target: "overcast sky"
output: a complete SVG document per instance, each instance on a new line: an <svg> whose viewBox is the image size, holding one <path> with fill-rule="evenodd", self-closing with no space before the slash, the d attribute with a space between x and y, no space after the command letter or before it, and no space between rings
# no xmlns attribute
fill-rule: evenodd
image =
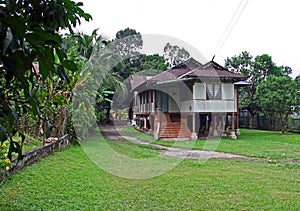
<svg viewBox="0 0 300 211"><path fill-rule="evenodd" d="M135 29L143 35L154 34L173 37L183 41L199 51L207 60L211 60L214 54L216 53L215 61L224 66L224 59L238 54L243 51L249 51L253 56L260 55L265 53L271 55L274 62L278 65L290 66L293 70L293 78L300 74L300 0L248 0L206 0L153 0L149 1L143 0L109 0L105 1L95 0L81 0L84 4L83 10L92 15L93 20L89 22L83 22L78 29L89 34L94 28L99 28L99 33L104 34L110 38L114 38L117 31L128 27ZM218 43L226 29L236 10L241 3L240 12L245 5L245 8L239 18L235 17L237 21L222 48L216 49Z"/></svg>

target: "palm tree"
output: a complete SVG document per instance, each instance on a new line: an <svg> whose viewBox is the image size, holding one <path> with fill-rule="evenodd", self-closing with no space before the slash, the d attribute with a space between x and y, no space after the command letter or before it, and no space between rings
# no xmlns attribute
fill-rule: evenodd
<svg viewBox="0 0 300 211"><path fill-rule="evenodd" d="M77 32L74 37L77 41L78 48L77 50L80 56L85 60L89 60L94 51L97 51L104 48L107 42L107 38L106 37L102 35L98 35L98 29L94 29L91 35L86 34L82 32Z"/></svg>

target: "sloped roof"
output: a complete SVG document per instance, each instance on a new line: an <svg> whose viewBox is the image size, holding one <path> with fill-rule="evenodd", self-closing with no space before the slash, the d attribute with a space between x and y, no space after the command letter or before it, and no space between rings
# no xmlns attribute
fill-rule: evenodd
<svg viewBox="0 0 300 211"><path fill-rule="evenodd" d="M193 69L203 66L203 64L202 64L196 60L192 58L190 58L185 61L173 67L172 68L172 69L185 68Z"/></svg>
<svg viewBox="0 0 300 211"><path fill-rule="evenodd" d="M198 68L193 71L192 71L185 76L185 78L191 78L189 77L196 78L217 78L235 81L245 80L247 77L241 75L236 73L234 73L225 68L213 61L211 61L201 66L203 67Z"/></svg>
<svg viewBox="0 0 300 211"><path fill-rule="evenodd" d="M189 59L182 63L173 67L170 69L160 73L149 80L149 83L160 82L164 81L173 80L177 79L191 71L202 66L202 64L192 58L189 58Z"/></svg>
<svg viewBox="0 0 300 211"><path fill-rule="evenodd" d="M180 68L176 69L170 69L159 74L155 76L149 80L149 83L159 82L171 80L174 80L187 73L191 71L189 68Z"/></svg>
<svg viewBox="0 0 300 211"><path fill-rule="evenodd" d="M139 86L143 83L152 78L152 76L138 75L131 75L130 78L130 85L132 90Z"/></svg>
<svg viewBox="0 0 300 211"><path fill-rule="evenodd" d="M235 82L240 81L246 80L247 77L232 72L213 61L208 62L203 65L192 58L190 58L184 62L170 69L160 73L153 77L138 75L132 75L130 79L132 80L131 83L132 90L143 84L143 83L148 84L155 84L160 82L164 82L180 80L185 79L197 79L204 80L209 79L209 80L213 79L229 81Z"/></svg>

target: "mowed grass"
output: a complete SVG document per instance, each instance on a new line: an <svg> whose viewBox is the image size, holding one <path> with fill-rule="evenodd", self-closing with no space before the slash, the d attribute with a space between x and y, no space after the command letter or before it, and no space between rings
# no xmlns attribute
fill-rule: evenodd
<svg viewBox="0 0 300 211"><path fill-rule="evenodd" d="M300 206L300 189L300 169L299 164L281 161L274 163L269 163L264 159L230 160L216 160L212 159L202 165L196 160L184 160L175 168L160 176L136 180L126 179L112 175L101 169L89 159L80 146L72 146L61 152L57 152L52 156L46 158L35 164L24 169L2 181L0 195L1 199L0 210L298 210ZM117 151L138 159L143 159L154 156L158 153L155 148L144 148L138 145L115 142L109 144Z"/></svg>
<svg viewBox="0 0 300 211"><path fill-rule="evenodd" d="M206 149L217 148L214 150L221 152L226 152L250 156L270 158L289 158L297 160L300 160L300 134L283 134L280 132L259 130L241 129L241 136L238 137L237 140L232 140L228 138L205 140L200 140L192 141L194 140L184 141L164 141L160 140L154 141L150 135L142 133L138 131L131 127L127 127L123 129L124 132L132 135L146 141L151 141L157 144L168 146L180 147L185 148L201 149Z"/></svg>
<svg viewBox="0 0 300 211"><path fill-rule="evenodd" d="M43 141L41 139L31 136L27 134L25 134L25 140L23 144L22 152L25 153L43 145ZM13 140L21 144L21 140L22 140L20 136L16 135L13 138Z"/></svg>

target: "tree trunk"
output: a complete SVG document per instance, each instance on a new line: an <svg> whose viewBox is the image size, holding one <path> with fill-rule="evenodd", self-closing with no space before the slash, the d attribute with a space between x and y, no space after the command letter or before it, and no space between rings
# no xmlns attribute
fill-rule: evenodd
<svg viewBox="0 0 300 211"><path fill-rule="evenodd" d="M253 129L254 127L254 113L253 112L249 112L250 116L250 129Z"/></svg>
<svg viewBox="0 0 300 211"><path fill-rule="evenodd" d="M283 134L285 133L285 126L284 119L281 113L279 114L281 126L282 135Z"/></svg>
<svg viewBox="0 0 300 211"><path fill-rule="evenodd" d="M257 128L260 128L260 118L259 114L256 115L257 123Z"/></svg>
<svg viewBox="0 0 300 211"><path fill-rule="evenodd" d="M105 119L103 123L106 124L110 124L111 123L110 116L110 112L111 108L107 108L106 111L106 115Z"/></svg>
<svg viewBox="0 0 300 211"><path fill-rule="evenodd" d="M282 133L285 133L286 131L288 119L288 115L286 113L286 116L285 114L283 118L281 114L280 116L281 118L282 128L281 129Z"/></svg>

